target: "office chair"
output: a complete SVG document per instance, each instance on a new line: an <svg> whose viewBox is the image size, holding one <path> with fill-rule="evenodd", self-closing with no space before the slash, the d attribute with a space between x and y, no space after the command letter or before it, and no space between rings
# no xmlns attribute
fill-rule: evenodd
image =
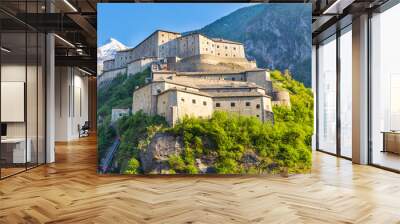
<svg viewBox="0 0 400 224"><path fill-rule="evenodd" d="M79 124L78 126L79 134L79 138L84 137L90 136L89 135L89 130L90 128L89 121L85 121L84 125L81 128Z"/></svg>

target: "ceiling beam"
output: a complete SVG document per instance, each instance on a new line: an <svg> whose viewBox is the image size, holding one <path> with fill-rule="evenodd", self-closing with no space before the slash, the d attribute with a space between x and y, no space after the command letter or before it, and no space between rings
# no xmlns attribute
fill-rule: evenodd
<svg viewBox="0 0 400 224"><path fill-rule="evenodd" d="M85 33L89 38L86 38L86 41L92 46L96 46L97 43L96 42L97 31L95 27L94 27L88 22L86 18L79 14L68 14L67 16L79 26L80 26Z"/></svg>
<svg viewBox="0 0 400 224"><path fill-rule="evenodd" d="M30 25L38 30L45 32L54 32L75 31L80 31L83 29L74 21L64 14L58 13L20 13L16 15L17 18L25 23Z"/></svg>
<svg viewBox="0 0 400 224"><path fill-rule="evenodd" d="M69 66L86 67L92 70L92 71L96 71L97 67L97 58L88 56L55 56L55 65L58 66Z"/></svg>
<svg viewBox="0 0 400 224"><path fill-rule="evenodd" d="M344 10L345 9L355 1L356 0L337 0L331 3L323 12L324 15L330 14L334 15L335 14L342 14Z"/></svg>

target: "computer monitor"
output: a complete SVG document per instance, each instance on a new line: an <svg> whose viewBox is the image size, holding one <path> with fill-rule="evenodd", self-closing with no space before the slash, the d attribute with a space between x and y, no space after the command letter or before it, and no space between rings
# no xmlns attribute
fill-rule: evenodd
<svg viewBox="0 0 400 224"><path fill-rule="evenodd" d="M1 135L2 137L6 137L7 135L7 124L5 123L1 123Z"/></svg>

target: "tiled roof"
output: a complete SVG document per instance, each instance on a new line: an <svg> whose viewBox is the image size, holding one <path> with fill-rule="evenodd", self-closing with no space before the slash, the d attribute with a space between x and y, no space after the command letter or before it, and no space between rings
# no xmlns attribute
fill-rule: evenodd
<svg viewBox="0 0 400 224"><path fill-rule="evenodd" d="M213 97L223 97L260 96L264 96L269 97L269 96L259 92L255 91L243 91L243 89L264 89L254 83L239 81L217 80L210 80L198 78L182 77L173 77L170 79L168 78L160 80L157 80L157 82L164 82L177 85L184 87L190 87L188 88L198 89L198 91L185 90L191 93L200 94ZM217 92L206 91L212 89L228 89L232 90L228 92L221 91ZM180 91L182 89L178 88ZM173 89L177 87L171 88Z"/></svg>
<svg viewBox="0 0 400 224"><path fill-rule="evenodd" d="M197 78L177 76L174 76L170 79L165 79L165 81L170 82L172 82L178 84L183 84L195 87L196 88L202 89L219 88L262 88L262 87L255 84L256 83L241 81L220 80L218 79L209 79Z"/></svg>
<svg viewBox="0 0 400 224"><path fill-rule="evenodd" d="M176 72L176 74L182 76L199 75L216 75L233 74L241 74L246 72L261 71L268 71L268 69L256 68L252 69L250 69L239 71L227 71L209 72L180 72Z"/></svg>
<svg viewBox="0 0 400 224"><path fill-rule="evenodd" d="M231 44L235 44L244 45L242 43L228 40L220 38L210 38L214 41L219 42L229 43Z"/></svg>
<svg viewBox="0 0 400 224"><path fill-rule="evenodd" d="M211 92L207 93L209 94L213 97L217 98L221 97L260 97L264 96L265 97L269 97L268 95L262 94L263 93L253 91L249 92L243 92L237 91L235 92Z"/></svg>
<svg viewBox="0 0 400 224"><path fill-rule="evenodd" d="M168 92L173 91L183 92L193 94L203 96L210 97L212 96L208 94L200 91L193 91L185 89L173 87L174 88L170 88L158 94L159 95L161 95Z"/></svg>

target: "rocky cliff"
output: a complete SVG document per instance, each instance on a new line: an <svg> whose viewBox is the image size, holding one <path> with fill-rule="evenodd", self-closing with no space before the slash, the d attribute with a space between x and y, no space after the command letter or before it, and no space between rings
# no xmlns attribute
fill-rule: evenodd
<svg viewBox="0 0 400 224"><path fill-rule="evenodd" d="M178 155L182 152L183 148L183 144L181 139L176 137L173 135L166 133L158 133L153 136L150 143L145 150L140 152L140 159L142 166L143 172L146 173L159 174L168 173L170 168L168 162L170 156Z"/></svg>

